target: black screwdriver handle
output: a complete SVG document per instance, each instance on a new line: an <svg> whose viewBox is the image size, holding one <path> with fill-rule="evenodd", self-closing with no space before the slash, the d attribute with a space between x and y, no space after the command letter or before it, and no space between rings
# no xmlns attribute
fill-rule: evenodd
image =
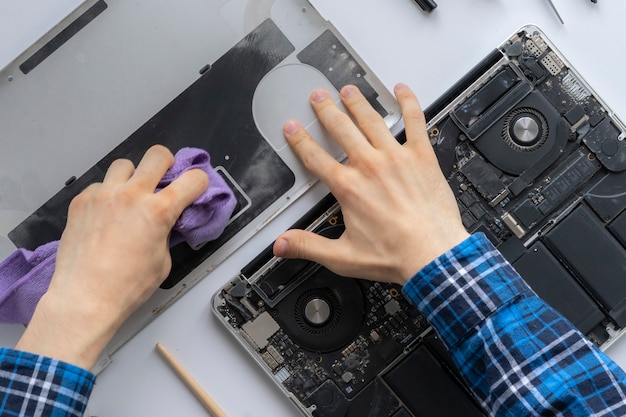
<svg viewBox="0 0 626 417"><path fill-rule="evenodd" d="M432 0L416 0L414 1L418 4L421 9L427 12L432 12L437 6L437 4Z"/></svg>

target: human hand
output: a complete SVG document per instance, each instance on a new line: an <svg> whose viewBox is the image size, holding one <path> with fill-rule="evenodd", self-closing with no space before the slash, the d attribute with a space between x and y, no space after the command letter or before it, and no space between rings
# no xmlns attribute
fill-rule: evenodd
<svg viewBox="0 0 626 417"><path fill-rule="evenodd" d="M321 123L337 141L348 156L348 164L342 165L321 148L297 121L289 121L284 125L284 134L289 144L307 168L326 184L340 204L345 222L345 231L338 240L328 239L310 232L292 229L282 234L276 241L273 248L275 256L307 259L321 264L339 275L399 283L404 283L431 261L464 240L469 236L462 224L456 200L442 173L427 134L424 115L415 96L407 86L399 83L395 88L395 93L402 110L407 140L406 145L400 145L389 131L383 119L370 105L355 86L346 86L341 91L342 102L357 122L358 126L338 108L325 90L316 90L311 96L311 103Z"/></svg>
<svg viewBox="0 0 626 417"><path fill-rule="evenodd" d="M59 244L54 275L47 293L41 299L31 321L16 348L67 361L86 368L91 367L103 349L125 319L149 297L169 273L171 266L168 237L175 222L185 208L198 198L208 185L208 176L201 170L189 170L159 192L155 193L156 186L167 170L174 162L174 157L166 147L157 145L148 150L136 169L129 160L116 160L110 166L103 181L89 186L70 203L68 221Z"/></svg>

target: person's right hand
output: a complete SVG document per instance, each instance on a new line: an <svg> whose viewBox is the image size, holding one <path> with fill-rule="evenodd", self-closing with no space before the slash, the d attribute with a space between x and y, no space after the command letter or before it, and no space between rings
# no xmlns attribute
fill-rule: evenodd
<svg viewBox="0 0 626 417"><path fill-rule="evenodd" d="M462 224L456 200L442 173L427 134L424 115L415 96L407 86L399 83L394 90L402 110L407 139L405 146L399 144L390 132L381 116L375 111L355 86L345 86L341 92L342 102L357 122L358 128L349 117L339 109L326 91L317 89L311 96L311 103L320 121L346 152L349 162L343 166L323 150L298 122L290 121L285 124L284 133L288 142L307 168L322 180L340 203L346 227L342 236L337 240L328 239L310 232L292 229L282 234L274 244L274 254L278 257L307 259L321 264L340 275L403 284L432 260L466 239L469 235Z"/></svg>

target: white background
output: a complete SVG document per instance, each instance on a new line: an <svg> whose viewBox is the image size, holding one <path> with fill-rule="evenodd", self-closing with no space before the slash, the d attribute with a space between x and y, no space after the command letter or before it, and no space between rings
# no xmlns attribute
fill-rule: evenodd
<svg viewBox="0 0 626 417"><path fill-rule="evenodd" d="M523 24L532 23L539 25L599 94L620 115L626 115L626 79L623 74L624 64L622 22L626 12L626 1L600 0L595 6L588 0L553 0L565 22L561 25L545 0L439 0L439 6L433 14L425 14L410 0L313 0L313 5L340 30L342 34L389 88L401 81L413 86L425 108L491 50ZM207 416L206 412L154 351L155 342L160 341L175 355L230 416L293 416L298 412L254 365L211 314L209 305L210 297L221 285L303 213L310 201L324 192L319 186L287 210L116 353L111 364L99 377L89 408L93 416ZM0 0L0 69L8 63L55 24L80 2L76 0L24 0L18 1ZM22 331L21 326L0 326L0 344L13 346ZM608 351L622 367L626 366L626 340Z"/></svg>

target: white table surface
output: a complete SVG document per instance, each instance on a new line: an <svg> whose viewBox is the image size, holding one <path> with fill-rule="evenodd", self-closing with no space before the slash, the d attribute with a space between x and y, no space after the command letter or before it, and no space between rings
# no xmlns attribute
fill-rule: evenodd
<svg viewBox="0 0 626 417"><path fill-rule="evenodd" d="M389 89L399 80L413 86L425 108L498 44L524 24L533 23L541 27L605 101L620 115L626 118L626 79L623 75L625 60L621 26L626 12L626 1L599 0L595 6L588 0L553 0L565 22L561 25L545 0L439 0L439 6L432 15L424 13L410 0L311 0L324 17L330 19ZM302 214L311 203L325 193L324 187L316 186L275 220L113 355L113 363L99 376L89 407L91 416L206 416L207 412L175 376L153 349L159 340L175 355L230 416L293 416L298 412L254 364L211 314L209 304L212 294L230 277ZM23 0L16 2L0 0L0 69L49 29L81 1L77 0ZM0 344L12 346L20 336L23 327L0 325ZM626 339L609 348L608 354L626 368Z"/></svg>

